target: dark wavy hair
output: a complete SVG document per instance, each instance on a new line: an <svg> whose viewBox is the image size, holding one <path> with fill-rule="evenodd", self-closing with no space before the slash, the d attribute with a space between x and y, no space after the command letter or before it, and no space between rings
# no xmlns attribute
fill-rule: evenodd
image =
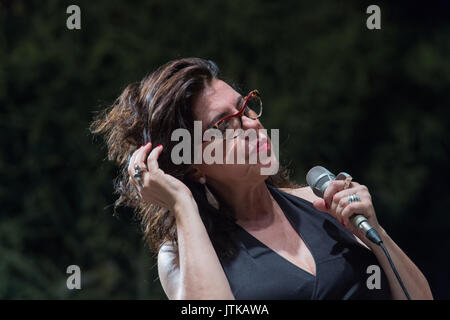
<svg viewBox="0 0 450 320"><path fill-rule="evenodd" d="M90 126L92 134L103 134L108 150L108 159L116 162L122 168L114 181L115 194L120 195L114 204L114 214L119 206L127 206L132 208L141 224L144 239L156 254L165 241L172 241L178 246L175 216L169 210L139 200L135 187L130 182L127 170L129 157L136 149L150 141L154 147L162 143L164 150L157 161L164 172L181 180L191 191L198 206L201 217L211 240L219 256L228 257L234 253L235 246L231 234L236 226L232 211L214 189L209 187L221 205L218 210L209 204L206 198L203 185L189 178L190 165L184 164L174 165L169 156L176 142L171 141L171 133L178 128L184 128L193 134L193 101L214 79L219 79L219 69L213 61L199 58L183 58L166 63L140 81L129 84L113 104L99 113ZM280 164L278 173L267 178L266 182L276 187L296 188L298 185L290 181L288 170Z"/></svg>

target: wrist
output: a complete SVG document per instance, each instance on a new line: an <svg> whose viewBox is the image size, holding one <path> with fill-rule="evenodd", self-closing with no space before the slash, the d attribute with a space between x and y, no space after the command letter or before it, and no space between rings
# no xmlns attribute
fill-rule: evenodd
<svg viewBox="0 0 450 320"><path fill-rule="evenodd" d="M378 225L377 227L374 227L375 229L378 233L383 243L386 243L388 236L386 232L382 227ZM381 250L380 246L377 244L376 244L369 240L367 240L367 244L372 251L377 250Z"/></svg>
<svg viewBox="0 0 450 320"><path fill-rule="evenodd" d="M390 238L386 231L380 226L377 230L378 231L383 242L384 243L388 242L390 239Z"/></svg>
<svg viewBox="0 0 450 320"><path fill-rule="evenodd" d="M191 211L188 209L193 208L197 208L197 205L194 198L191 194L185 194L178 196L174 201L174 203L171 210L175 215L176 216L186 214L187 211Z"/></svg>

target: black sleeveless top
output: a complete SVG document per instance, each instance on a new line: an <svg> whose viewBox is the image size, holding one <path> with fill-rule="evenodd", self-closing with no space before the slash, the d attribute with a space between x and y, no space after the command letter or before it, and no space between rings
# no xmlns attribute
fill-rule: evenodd
<svg viewBox="0 0 450 320"><path fill-rule="evenodd" d="M238 225L232 236L238 248L237 252L232 258L220 259L222 265L234 295L235 299L260 300L268 299L278 300L341 299L391 299L390 288L385 274L374 254L356 240L352 233L346 229L329 214L316 210L310 201L286 193L268 184L269 190L276 201L293 227L299 234L309 249L314 259L317 271L315 276L291 263L258 240L244 229ZM379 267L381 277L380 288L368 289L367 282L373 285L375 273L372 269L366 270L371 264Z"/></svg>

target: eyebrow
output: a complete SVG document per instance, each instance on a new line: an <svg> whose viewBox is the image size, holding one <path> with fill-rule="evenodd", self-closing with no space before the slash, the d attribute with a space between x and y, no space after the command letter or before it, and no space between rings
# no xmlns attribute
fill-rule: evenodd
<svg viewBox="0 0 450 320"><path fill-rule="evenodd" d="M231 114L225 110L224 112L222 112L213 118L208 125L207 128L211 128L215 123L229 115ZM243 99L242 95L241 95L237 97L235 105L237 107L238 111L240 110L240 106Z"/></svg>

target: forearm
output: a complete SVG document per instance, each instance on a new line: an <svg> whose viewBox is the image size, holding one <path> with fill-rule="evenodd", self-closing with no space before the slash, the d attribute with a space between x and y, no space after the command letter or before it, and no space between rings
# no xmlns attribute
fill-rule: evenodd
<svg viewBox="0 0 450 320"><path fill-rule="evenodd" d="M197 299L234 299L230 286L208 234L199 214L197 205L193 197L179 202L174 208L174 212L176 217L180 271L180 287L179 298L192 300Z"/></svg>
<svg viewBox="0 0 450 320"><path fill-rule="evenodd" d="M391 259L395 266L399 275L409 294L412 299L433 299L431 291L428 282L422 273L418 268L387 234L384 229L380 228L380 235L383 241L383 243L390 255ZM374 245L371 248L376 256L388 279L393 299L407 299L390 265L388 260L381 247Z"/></svg>

